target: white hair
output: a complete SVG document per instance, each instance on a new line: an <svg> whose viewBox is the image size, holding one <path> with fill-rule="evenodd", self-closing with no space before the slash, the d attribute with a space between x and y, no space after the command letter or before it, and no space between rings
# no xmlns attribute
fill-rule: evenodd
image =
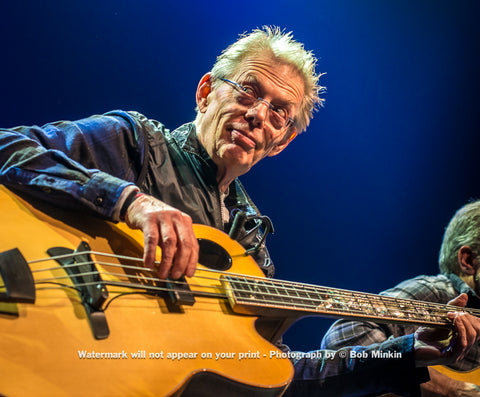
<svg viewBox="0 0 480 397"><path fill-rule="evenodd" d="M457 211L450 221L445 231L439 255L439 266L442 273L449 273L460 274L460 268L458 262L458 251L463 246L469 246L475 258L479 255L480 243L480 201L474 201L464 206Z"/></svg>
<svg viewBox="0 0 480 397"><path fill-rule="evenodd" d="M319 96L326 88L319 85L319 79L322 74L316 74L315 69L317 60L312 52L305 50L303 44L294 40L291 32L285 33L278 27L265 26L261 29L255 29L251 32L242 34L239 39L224 50L218 58L212 69L211 74L215 84L220 79L231 77L236 73L243 60L264 55L270 56L273 60L290 65L299 73L304 82L304 94L299 112L295 121L298 132L305 131L317 107L323 105L324 99Z"/></svg>

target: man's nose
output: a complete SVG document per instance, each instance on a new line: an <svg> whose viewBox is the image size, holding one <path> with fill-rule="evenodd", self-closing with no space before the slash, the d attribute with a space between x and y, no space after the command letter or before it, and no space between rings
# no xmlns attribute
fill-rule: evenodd
<svg viewBox="0 0 480 397"><path fill-rule="evenodd" d="M252 122L255 127L260 127L264 124L268 117L270 104L266 101L259 100L256 104L250 107L247 111L245 116L248 121Z"/></svg>

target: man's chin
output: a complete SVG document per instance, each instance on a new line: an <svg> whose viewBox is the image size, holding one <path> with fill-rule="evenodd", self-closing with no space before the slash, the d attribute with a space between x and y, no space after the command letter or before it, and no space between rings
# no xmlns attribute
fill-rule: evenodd
<svg viewBox="0 0 480 397"><path fill-rule="evenodd" d="M236 150L234 151L230 151L224 154L222 158L222 162L225 168L238 176L243 174L249 171L253 164L253 160L251 155L242 150Z"/></svg>

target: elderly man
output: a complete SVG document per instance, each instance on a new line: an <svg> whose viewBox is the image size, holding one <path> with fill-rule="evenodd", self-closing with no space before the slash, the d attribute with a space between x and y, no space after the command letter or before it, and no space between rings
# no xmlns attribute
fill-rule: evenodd
<svg viewBox="0 0 480 397"><path fill-rule="evenodd" d="M440 250L439 261L440 274L433 276L423 275L404 281L395 287L380 293L386 296L433 302L445 304L462 292L468 295L468 307L480 309L480 210L480 201L475 201L464 206L456 212L446 228ZM365 322L341 320L334 323L322 340L322 347L329 349L339 349L344 346L357 345L369 345L373 343L380 343L391 338L414 333L418 327L410 325L377 324L372 322ZM456 380L440 374L435 369L430 368L431 381L422 386L422 396L480 396L480 375L471 375L469 381L475 381L477 385ZM464 358L451 366L456 371L470 371L480 366L480 347L475 345Z"/></svg>
<svg viewBox="0 0 480 397"><path fill-rule="evenodd" d="M277 28L263 28L243 36L220 55L212 70L201 78L196 91L197 116L194 122L186 124L171 132L160 123L135 112L116 111L74 122L57 122L40 127L21 127L2 131L0 138L0 182L37 198L79 211L87 209L110 220L126 222L129 226L144 231L144 265L153 269L157 244L162 250L161 264L154 266L159 277L177 279L183 275L193 276L197 264L199 247L192 229L192 223L206 224L230 232L247 248L257 245L265 221L237 179L265 157L278 155L307 127L315 107L323 101L318 97L323 89L319 84L313 54ZM343 354L327 359L322 356L295 356L295 377L287 393L294 395L360 395L380 391L391 391L414 395L426 374L415 367L457 360L480 338L480 323L470 315L449 313L458 333L453 349L445 349L437 343L438 336L429 329L365 348L366 352L383 349L400 353L401 358L386 361L367 359L353 360ZM273 268L267 249L256 250L255 259L269 277L273 274ZM238 231L232 232L236 213L244 214ZM454 302L461 307L465 298L461 296Z"/></svg>

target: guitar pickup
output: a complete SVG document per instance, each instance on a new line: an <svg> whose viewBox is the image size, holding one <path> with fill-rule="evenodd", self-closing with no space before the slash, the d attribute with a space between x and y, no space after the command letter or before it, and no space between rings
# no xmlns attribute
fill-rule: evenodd
<svg viewBox="0 0 480 397"><path fill-rule="evenodd" d="M92 259L89 253L90 247L86 242L82 242L75 251L62 247L54 247L47 250L48 254L53 257L61 257L54 259L66 270L78 291L85 309L95 338L98 339L106 339L109 335L109 329L104 311L102 309L103 304L108 297L108 292Z"/></svg>
<svg viewBox="0 0 480 397"><path fill-rule="evenodd" d="M169 299L170 303L176 306L183 305L192 306L195 302L195 298L184 276L183 276L178 279L174 280L168 279L165 281L165 285L168 291L167 299Z"/></svg>

